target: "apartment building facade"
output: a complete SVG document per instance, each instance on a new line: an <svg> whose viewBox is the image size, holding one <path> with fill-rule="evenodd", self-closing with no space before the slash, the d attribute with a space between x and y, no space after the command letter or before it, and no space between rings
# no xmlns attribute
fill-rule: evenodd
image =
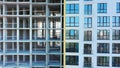
<svg viewBox="0 0 120 68"><path fill-rule="evenodd" d="M63 66L62 62L63 60L63 50L62 52L63 46L63 35L62 37L63 29L63 25L62 27L63 21L63 8L62 10L63 5L63 1L61 0L19 0L0 0L0 68L62 68Z"/></svg>
<svg viewBox="0 0 120 68"><path fill-rule="evenodd" d="M120 0L82 0L66 0L65 5L66 3L65 19L66 25L65 30L66 28L66 42L65 40L66 45L66 49L65 53L66 57L65 56L66 62L66 68L119 68L120 66L120 37L119 39L120 35Z"/></svg>
<svg viewBox="0 0 120 68"><path fill-rule="evenodd" d="M105 0L0 0L0 68L119 68L120 66L120 12L120 1L118 0L109 0L111 1Z"/></svg>

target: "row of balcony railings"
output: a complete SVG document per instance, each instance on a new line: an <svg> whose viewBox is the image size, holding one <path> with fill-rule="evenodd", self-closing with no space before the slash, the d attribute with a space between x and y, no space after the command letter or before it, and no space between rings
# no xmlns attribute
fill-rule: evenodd
<svg viewBox="0 0 120 68"><path fill-rule="evenodd" d="M61 0L5 0L3 1L5 2L30 2L30 1L35 2L46 3L44 2L53 3L61 3L63 1ZM4 0L1 0L0 1L2 1Z"/></svg>
<svg viewBox="0 0 120 68"><path fill-rule="evenodd" d="M35 15L36 17L36 15L39 16L61 16L62 15L61 8L63 8L59 5L53 6L49 6L48 5L48 10L46 14L46 9L47 7L44 5L32 5L32 11L31 9L30 11L30 7L29 5L19 5L18 7L19 7L17 12L17 6L18 5L5 5L5 15L17 15L18 12L18 15L30 15L30 12L31 11L33 16ZM0 15L4 14L3 13L3 6L0 6Z"/></svg>
<svg viewBox="0 0 120 68"><path fill-rule="evenodd" d="M50 55L49 58L48 63L46 60L46 56L40 55L36 55L36 58L35 55L32 55L33 59L32 57L32 65L35 66L46 66L46 62L47 63L50 65L59 65L57 66L61 65L60 60L60 56L58 55ZM19 58L17 58L17 55L7 55L9 56L5 56L6 60L5 62L5 66L14 66L12 65L17 66L15 65L24 66L22 65L29 66L30 64L30 56L28 55L25 56L19 55ZM2 57L0 61L0 64L3 65L3 56L0 57ZM55 56L53 58L50 56ZM18 64L17 61L17 60L19 60ZM14 56L14 60L13 58ZM41 58L38 58L39 57Z"/></svg>
<svg viewBox="0 0 120 68"><path fill-rule="evenodd" d="M47 52L53 53L51 52L57 53L58 51L58 54L61 50L62 46L60 42L49 42L49 46L46 46L46 44L44 42L40 43L39 44L34 42L33 44L32 42L32 52L35 53L39 53L46 52L47 49L49 51ZM17 53L17 43L13 42L14 43L8 42L7 42L5 46L6 46L5 52L8 53ZM18 48L19 46L19 50L18 51L22 53L25 53L30 52L30 48L29 43L25 42L27 43L19 43ZM3 52L3 43L0 43L0 52Z"/></svg>
<svg viewBox="0 0 120 68"><path fill-rule="evenodd" d="M48 38L51 40L61 40L62 39L61 36L57 35L59 36L55 35ZM45 40L47 38L44 36L38 37L34 36L32 36L32 40ZM4 40L17 40L17 36L8 36L4 38L6 39ZM30 40L30 37L27 35L23 36L21 36L20 35L19 40ZM0 36L0 40L3 40L3 36Z"/></svg>
<svg viewBox="0 0 120 68"><path fill-rule="evenodd" d="M46 24L44 23L33 23L32 26L32 28L39 28L37 29L42 28L46 28ZM61 22L57 23L53 24L55 23L50 23L49 26L49 28L62 28ZM9 24L5 24L5 28L17 28L17 23L7 23ZM23 22L19 23L19 25L20 23L19 28L30 28L30 27L29 23L21 23ZM1 22L0 24L0 28L3 28L3 24Z"/></svg>

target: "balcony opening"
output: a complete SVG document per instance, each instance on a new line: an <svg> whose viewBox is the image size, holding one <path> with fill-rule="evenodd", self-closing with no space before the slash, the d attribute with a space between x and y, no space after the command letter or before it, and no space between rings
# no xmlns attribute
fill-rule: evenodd
<svg viewBox="0 0 120 68"><path fill-rule="evenodd" d="M28 42L20 42L19 45L19 52L22 53L29 53L30 49L30 43Z"/></svg>
<svg viewBox="0 0 120 68"><path fill-rule="evenodd" d="M6 5L5 8L5 14L8 15L17 15L17 6L15 5Z"/></svg>
<svg viewBox="0 0 120 68"><path fill-rule="evenodd" d="M35 66L40 65L45 66L46 62L46 56L44 55L32 55L32 62L33 66Z"/></svg>
<svg viewBox="0 0 120 68"><path fill-rule="evenodd" d="M29 18L19 18L19 28L29 28L30 26Z"/></svg>
<svg viewBox="0 0 120 68"><path fill-rule="evenodd" d="M60 53L61 47L61 43L59 42L49 42L49 52L52 53Z"/></svg>
<svg viewBox="0 0 120 68"><path fill-rule="evenodd" d="M46 49L46 43L44 42L33 42L32 45L32 49L33 53L45 53Z"/></svg>
<svg viewBox="0 0 120 68"><path fill-rule="evenodd" d="M51 6L48 7L49 11L49 16L61 16L61 13L60 10L61 12L60 7L59 5L53 6L55 5ZM57 1L58 0L56 0L56 1Z"/></svg>
<svg viewBox="0 0 120 68"><path fill-rule="evenodd" d="M8 40L17 40L17 30L13 29L15 30L7 29L5 35L6 33L5 37L6 35L5 39Z"/></svg>
<svg viewBox="0 0 120 68"><path fill-rule="evenodd" d="M46 6L44 5L38 5L40 6L37 5L33 5L32 8L32 15L43 16L47 15L46 14Z"/></svg>
<svg viewBox="0 0 120 68"><path fill-rule="evenodd" d="M6 47L5 45L6 49L5 52L8 53L16 53L17 51L17 43L15 42L7 42L5 43Z"/></svg>
<svg viewBox="0 0 120 68"><path fill-rule="evenodd" d="M46 34L45 29L36 29L32 30L32 39L35 40L45 40L45 36Z"/></svg>
<svg viewBox="0 0 120 68"><path fill-rule="evenodd" d="M5 64L6 66L13 65L18 65L16 64L17 62L17 55L6 55L5 58Z"/></svg>
<svg viewBox="0 0 120 68"><path fill-rule="evenodd" d="M60 22L60 18L49 18L49 28L62 28L62 24L61 26L62 23Z"/></svg>
<svg viewBox="0 0 120 68"><path fill-rule="evenodd" d="M30 35L29 31L30 30L19 30L19 40L29 40L29 33Z"/></svg>
<svg viewBox="0 0 120 68"><path fill-rule="evenodd" d="M30 9L28 5L19 5L19 15L29 15L30 13Z"/></svg>
<svg viewBox="0 0 120 68"><path fill-rule="evenodd" d="M45 19L37 18L33 18L32 21L32 28L39 28L37 29L41 28L39 29L43 28L46 28L46 23Z"/></svg>
<svg viewBox="0 0 120 68"><path fill-rule="evenodd" d="M5 27L8 28L17 28L17 19L15 18L8 17L7 19L6 17Z"/></svg>
<svg viewBox="0 0 120 68"><path fill-rule="evenodd" d="M49 65L60 65L60 55L49 55Z"/></svg>
<svg viewBox="0 0 120 68"><path fill-rule="evenodd" d="M30 62L30 56L28 55L19 55L19 66L29 66Z"/></svg>
<svg viewBox="0 0 120 68"><path fill-rule="evenodd" d="M49 30L50 35L49 39L54 40L60 40L61 38L61 30L52 29L54 30Z"/></svg>

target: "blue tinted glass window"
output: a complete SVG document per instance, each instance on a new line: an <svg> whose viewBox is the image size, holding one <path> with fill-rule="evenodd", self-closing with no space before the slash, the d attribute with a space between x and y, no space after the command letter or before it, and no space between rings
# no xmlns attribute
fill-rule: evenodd
<svg viewBox="0 0 120 68"><path fill-rule="evenodd" d="M78 14L79 12L79 4L67 4L66 7L66 13L69 14Z"/></svg>
<svg viewBox="0 0 120 68"><path fill-rule="evenodd" d="M97 6L97 12L100 13L107 13L107 3L98 3Z"/></svg>

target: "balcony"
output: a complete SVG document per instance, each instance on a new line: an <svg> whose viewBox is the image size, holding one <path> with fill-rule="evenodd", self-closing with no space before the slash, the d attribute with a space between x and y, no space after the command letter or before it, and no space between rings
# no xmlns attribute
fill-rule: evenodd
<svg viewBox="0 0 120 68"><path fill-rule="evenodd" d="M49 61L49 65L51 66L55 65L56 66L60 66L61 65L60 62L60 55L50 55L49 58L50 58Z"/></svg>
<svg viewBox="0 0 120 68"><path fill-rule="evenodd" d="M56 28L54 29L58 28L62 28L61 22L59 21L52 21L48 24L50 24L49 27L50 28Z"/></svg>
<svg viewBox="0 0 120 68"><path fill-rule="evenodd" d="M46 39L45 34L46 36L46 33L44 29L43 30L41 29L34 29L36 30L32 30L32 40L45 40Z"/></svg>
<svg viewBox="0 0 120 68"><path fill-rule="evenodd" d="M50 17L55 16L59 16L57 17L61 16L61 11L60 13L61 9L60 11L60 5L55 5L57 6L51 5L48 7L49 11L49 15ZM55 0L57 1L59 0Z"/></svg>
<svg viewBox="0 0 120 68"><path fill-rule="evenodd" d="M16 5L6 5L5 9L6 7L5 11L5 15L17 15L17 9Z"/></svg>
<svg viewBox="0 0 120 68"><path fill-rule="evenodd" d="M32 45L32 53L45 53L46 51L46 43L44 42L33 42Z"/></svg>
<svg viewBox="0 0 120 68"><path fill-rule="evenodd" d="M61 51L60 52L61 48L61 44L58 42L50 42L49 45L49 53L60 53Z"/></svg>
<svg viewBox="0 0 120 68"><path fill-rule="evenodd" d="M50 35L49 39L52 40L61 40L62 39L61 34L61 30L49 30L50 34Z"/></svg>
<svg viewBox="0 0 120 68"><path fill-rule="evenodd" d="M19 33L19 40L29 40L30 39L29 34L29 30L20 30Z"/></svg>
<svg viewBox="0 0 120 68"><path fill-rule="evenodd" d="M38 5L40 6L36 5L33 5L33 10L32 8L33 12L32 10L32 15L43 16L47 15L46 14L46 6L44 5Z"/></svg>
<svg viewBox="0 0 120 68"><path fill-rule="evenodd" d="M30 9L28 5L20 5L20 7L19 7L19 15L30 15ZM27 2L27 1L23 1L23 2ZM22 2L22 1L21 1Z"/></svg>

